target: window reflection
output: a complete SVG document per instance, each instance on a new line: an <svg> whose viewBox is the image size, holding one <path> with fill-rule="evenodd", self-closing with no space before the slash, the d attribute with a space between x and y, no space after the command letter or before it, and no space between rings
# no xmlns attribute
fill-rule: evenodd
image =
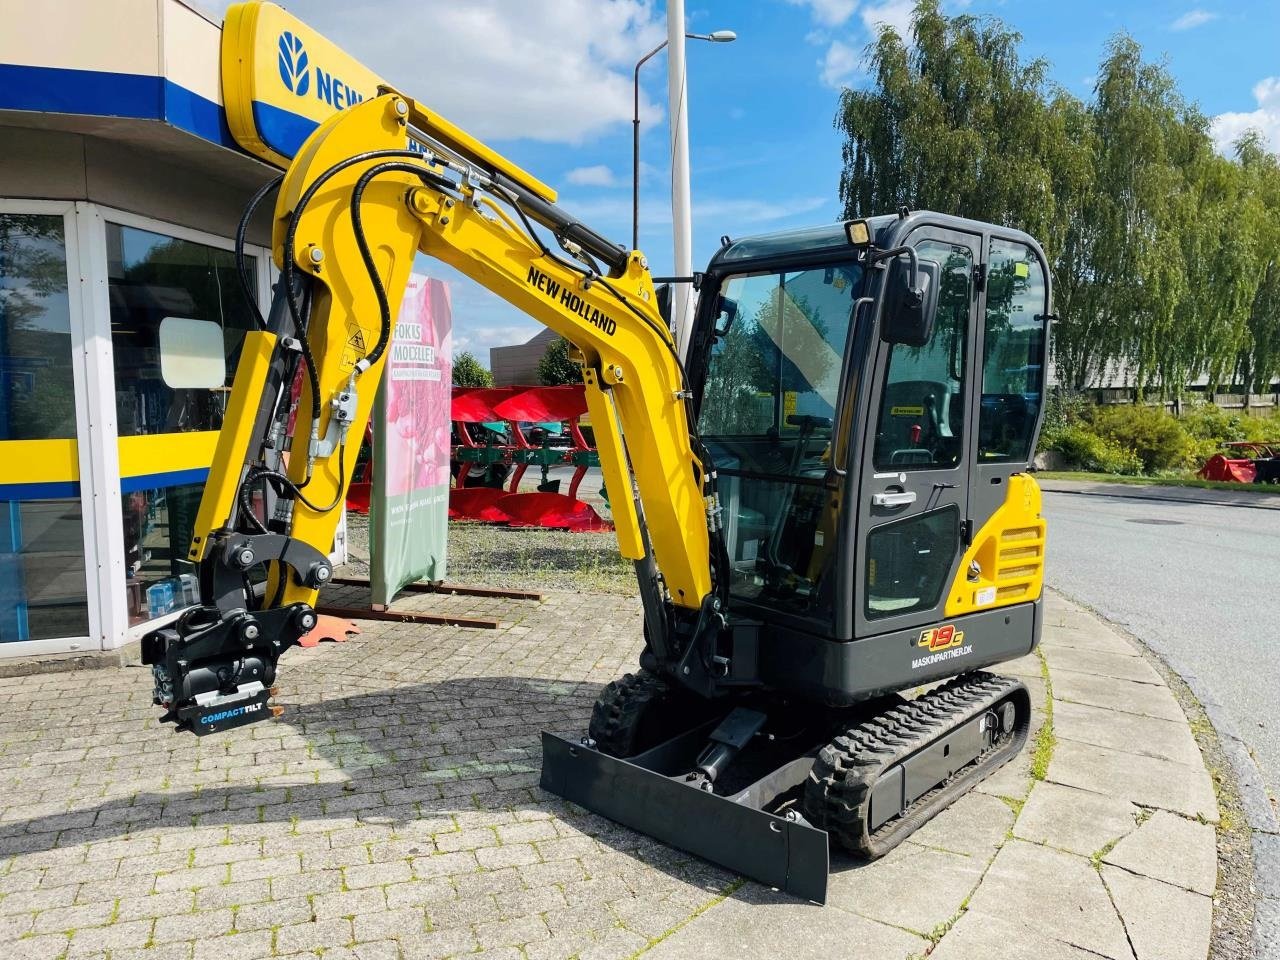
<svg viewBox="0 0 1280 960"><path fill-rule="evenodd" d="M111 223L106 224L109 284L119 433L123 436L219 429L243 335L254 322L238 283L233 252L153 232ZM162 378L159 339L160 324L167 316L212 322L221 327L227 361L227 382L212 389L171 389ZM256 265L251 261L249 267L253 277Z"/></svg>
<svg viewBox="0 0 1280 960"><path fill-rule="evenodd" d="M0 500L0 643L18 641L84 636L88 634L86 582L81 505L79 499L61 500Z"/></svg>
<svg viewBox="0 0 1280 960"><path fill-rule="evenodd" d="M33 440L75 437L76 428L63 218L59 216L0 214L0 440Z"/></svg>
<svg viewBox="0 0 1280 960"><path fill-rule="evenodd" d="M89 630L81 505L74 480L28 484L20 474L8 475L7 467L20 466L31 454L30 447L6 442L74 439L77 435L63 216L57 215L0 214L0 643L86 636Z"/></svg>

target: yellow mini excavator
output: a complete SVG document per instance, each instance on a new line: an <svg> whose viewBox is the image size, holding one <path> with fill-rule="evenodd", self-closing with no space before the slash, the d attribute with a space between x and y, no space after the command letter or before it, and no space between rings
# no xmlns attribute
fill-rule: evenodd
<svg viewBox="0 0 1280 960"><path fill-rule="evenodd" d="M1045 535L1038 488L1027 472L1039 430L1050 296L1047 263L1036 241L1013 228L914 211L735 240L726 239L701 275L689 355L678 354L643 254L613 244L557 207L553 190L439 116L388 89L333 116L310 136L281 179L255 196L237 237L241 252L249 213L276 188L272 253L281 272L270 311L246 337L189 556L200 569L201 603L142 642L167 718L200 735L267 718L280 656L316 623L317 593L333 575L327 556L408 276L418 252L446 262L571 341L580 363L621 553L636 562L646 641L637 670L607 685L580 740L543 734L542 787L615 820L804 898L825 899L829 837L860 855L878 857L1019 750L1027 737L1031 705L1024 685L980 669L1030 652L1039 640ZM288 428L289 385L300 367L306 374L295 426ZM272 492L270 516L257 515L252 490ZM264 566L265 592L248 574ZM933 685L914 699L898 693Z"/></svg>

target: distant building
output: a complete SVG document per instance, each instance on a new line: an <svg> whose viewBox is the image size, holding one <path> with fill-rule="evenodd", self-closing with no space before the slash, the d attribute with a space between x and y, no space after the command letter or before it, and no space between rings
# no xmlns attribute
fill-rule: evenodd
<svg viewBox="0 0 1280 960"><path fill-rule="evenodd" d="M490 348L490 369L493 375L495 386L526 385L539 384L538 365L548 346L558 338L558 334L548 328L543 330L524 343Z"/></svg>

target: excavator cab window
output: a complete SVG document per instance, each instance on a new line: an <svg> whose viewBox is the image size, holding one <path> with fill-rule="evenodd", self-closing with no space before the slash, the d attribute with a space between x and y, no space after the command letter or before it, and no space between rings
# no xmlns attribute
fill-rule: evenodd
<svg viewBox="0 0 1280 960"><path fill-rule="evenodd" d="M699 420L699 434L712 451L718 469L732 571L731 594L794 613L811 613L819 595L822 578L829 573L834 527L830 518L824 522L833 422L840 389L841 370L855 300L861 293L863 271L855 261L811 267L746 273L725 277L720 284ZM826 537L820 532L827 524L833 528Z"/></svg>

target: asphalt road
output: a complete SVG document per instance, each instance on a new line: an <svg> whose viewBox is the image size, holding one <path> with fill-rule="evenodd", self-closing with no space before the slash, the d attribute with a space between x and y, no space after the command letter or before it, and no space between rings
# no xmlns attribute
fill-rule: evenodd
<svg viewBox="0 0 1280 960"><path fill-rule="evenodd" d="M1194 673L1234 724L1237 733L1251 749L1272 797L1280 797L1280 548L1280 511L1046 492L1045 509L1050 526L1047 569L1049 584L1074 600L1083 602L1139 637L1181 674Z"/></svg>

